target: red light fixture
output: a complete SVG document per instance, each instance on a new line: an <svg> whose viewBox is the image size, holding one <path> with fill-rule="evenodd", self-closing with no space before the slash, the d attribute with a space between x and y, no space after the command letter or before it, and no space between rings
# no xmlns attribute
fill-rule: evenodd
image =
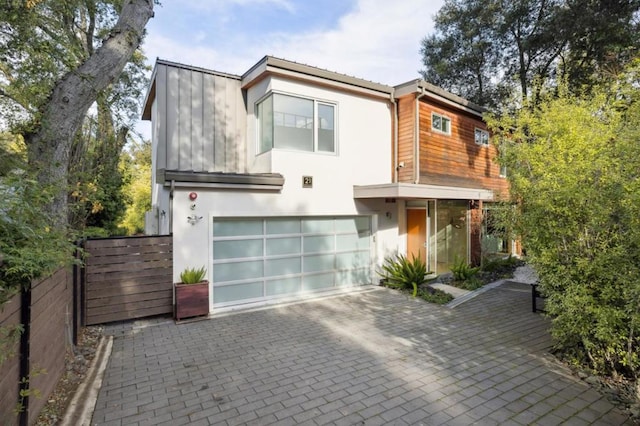
<svg viewBox="0 0 640 426"><path fill-rule="evenodd" d="M198 195L196 192L190 192L189 194L189 198L191 201L195 201L197 199Z"/></svg>

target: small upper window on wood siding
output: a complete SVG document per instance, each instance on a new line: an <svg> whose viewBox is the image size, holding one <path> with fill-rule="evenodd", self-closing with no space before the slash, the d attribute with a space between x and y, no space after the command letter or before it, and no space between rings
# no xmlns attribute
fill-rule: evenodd
<svg viewBox="0 0 640 426"><path fill-rule="evenodd" d="M451 131L451 120L447 117L436 113L432 113L432 129L445 134L450 135Z"/></svg>
<svg viewBox="0 0 640 426"><path fill-rule="evenodd" d="M490 145L489 144L489 133L485 130L480 129L476 128L475 131L475 143L479 145L486 146Z"/></svg>

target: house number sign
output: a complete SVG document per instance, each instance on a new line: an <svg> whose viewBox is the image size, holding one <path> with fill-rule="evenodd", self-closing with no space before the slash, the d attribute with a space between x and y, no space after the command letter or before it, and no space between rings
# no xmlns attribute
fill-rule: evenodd
<svg viewBox="0 0 640 426"><path fill-rule="evenodd" d="M313 184L313 177L311 176L302 176L302 187L305 188L312 188Z"/></svg>

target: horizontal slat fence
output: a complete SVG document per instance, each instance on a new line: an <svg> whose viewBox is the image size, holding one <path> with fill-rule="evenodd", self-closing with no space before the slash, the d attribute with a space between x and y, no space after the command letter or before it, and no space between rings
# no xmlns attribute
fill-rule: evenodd
<svg viewBox="0 0 640 426"><path fill-rule="evenodd" d="M38 373L30 377L29 385L31 390L40 392L41 398L30 397L28 405L28 423L33 424L65 370L65 354L72 336L73 318L73 274L66 268L62 268L49 277L32 283L31 288L31 300L29 342L29 374ZM19 340L9 350L11 355L0 366L0 418L3 425L18 425L21 418L13 413L18 403L18 391L21 378L20 367L20 347ZM17 294L0 308L0 327L7 328L21 323L21 315L22 303L21 294Z"/></svg>
<svg viewBox="0 0 640 426"><path fill-rule="evenodd" d="M173 301L172 236L144 236L85 240L84 247L86 255L84 275L85 282L84 289L85 324L89 325L140 318L173 312Z"/></svg>

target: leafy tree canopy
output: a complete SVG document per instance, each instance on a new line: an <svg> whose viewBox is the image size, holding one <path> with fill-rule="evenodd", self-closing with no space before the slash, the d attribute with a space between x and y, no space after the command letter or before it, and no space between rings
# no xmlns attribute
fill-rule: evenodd
<svg viewBox="0 0 640 426"><path fill-rule="evenodd" d="M555 86L556 82L566 78L572 91L581 90L602 79L614 77L637 53L640 39L638 15L640 0L597 1L567 0L447 0L435 17L435 32L424 38L421 44L421 53L424 66L422 76L428 81L485 106L494 107L510 106L514 100L521 104L523 100L537 96L536 87Z"/></svg>

